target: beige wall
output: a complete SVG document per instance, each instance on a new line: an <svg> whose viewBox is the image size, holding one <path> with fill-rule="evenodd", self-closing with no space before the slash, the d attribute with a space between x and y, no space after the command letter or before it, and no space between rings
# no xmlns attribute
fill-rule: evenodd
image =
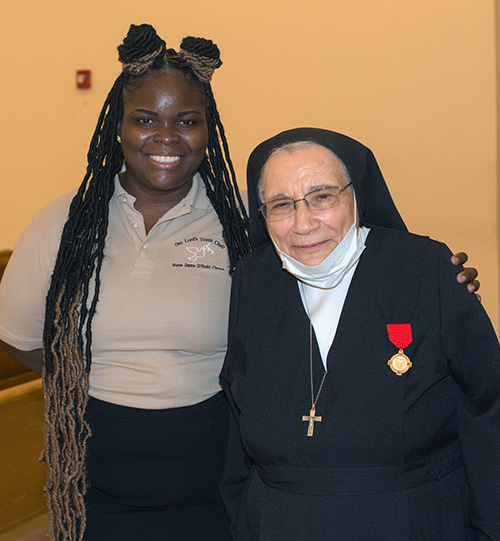
<svg viewBox="0 0 500 541"><path fill-rule="evenodd" d="M193 34L213 38L222 50L224 65L214 77L214 89L228 134L240 184L244 185L245 158L256 143L280 130L301 125L325 127L347 133L373 148L399 207L411 230L443 240L454 250L468 250L473 264L481 270L483 302L496 325L498 321L498 266L495 32L494 0L293 0L194 0L174 3L128 0L58 0L11 2L3 0L0 51L2 110L0 198L0 249L12 246L37 209L49 199L78 185L84 173L86 149L102 102L119 68L115 52L130 23L151 22L174 48L184 35ZM90 91L75 90L74 70L92 68L94 85Z"/></svg>

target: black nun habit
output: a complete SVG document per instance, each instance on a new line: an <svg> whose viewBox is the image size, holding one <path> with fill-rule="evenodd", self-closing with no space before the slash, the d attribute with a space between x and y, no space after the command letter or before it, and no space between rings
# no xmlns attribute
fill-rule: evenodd
<svg viewBox="0 0 500 541"><path fill-rule="evenodd" d="M408 233L392 201L373 154L363 145L335 132L304 128L282 133L258 146L249 159L248 176L254 251L239 264L233 277L228 352L220 379L232 409L232 424L222 491L236 541L368 541L439 541L500 540L500 348L493 328L478 300L455 281L456 268L449 261L451 253L444 244ZM365 247L354 273L327 360L328 375L315 408L322 421L315 423L313 437L307 437L307 422L302 421L311 406L309 322L295 277L285 271L258 218L255 186L269 152L287 142L313 141L331 149L345 163L354 186L361 224L370 228ZM316 341L313 335L312 362L316 392L324 370ZM401 348L412 364L400 373L389 363Z"/></svg>

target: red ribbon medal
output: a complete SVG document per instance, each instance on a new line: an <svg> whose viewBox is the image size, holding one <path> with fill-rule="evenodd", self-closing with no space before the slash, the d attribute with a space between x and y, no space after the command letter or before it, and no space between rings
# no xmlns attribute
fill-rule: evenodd
<svg viewBox="0 0 500 541"><path fill-rule="evenodd" d="M387 328L389 339L399 350L388 362L388 364L395 373L399 376L408 371L412 364L408 357L404 354L403 349L407 347L412 341L412 337L411 324L387 324Z"/></svg>

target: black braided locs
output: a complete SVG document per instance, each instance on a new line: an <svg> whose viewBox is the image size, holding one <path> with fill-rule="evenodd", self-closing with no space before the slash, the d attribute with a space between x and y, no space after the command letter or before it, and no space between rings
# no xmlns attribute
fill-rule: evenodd
<svg viewBox="0 0 500 541"><path fill-rule="evenodd" d="M207 104L208 144L204 160L199 170L209 198L221 223L228 248L231 273L242 256L250 251L249 220L239 193L224 131L209 82L214 69L221 64L217 47L211 41L200 38L188 38L185 56L168 49L150 25L132 26L118 53L124 69L116 80L104 103L89 148L86 174L70 206L67 220L62 231L59 248L46 301L44 332L44 369L46 446L44 455L48 472L45 492L48 505L50 539L80 541L86 529L85 493L87 489L86 472L86 443L91 434L85 415L88 399L89 377L92 355L92 323L99 301L100 279L109 219L109 206L114 190L114 179L123 166L123 154L116 138L123 111L123 98L141 86L147 76L168 77L169 70L175 69L205 93Z"/></svg>
<svg viewBox="0 0 500 541"><path fill-rule="evenodd" d="M249 230L249 220L237 186L235 172L231 159L223 125L222 125L210 85L206 84L209 141L207 147L207 155L199 170L205 184L207 195L218 215L223 228L224 239L228 247L230 262L230 272L233 272L239 260L250 251Z"/></svg>
<svg viewBox="0 0 500 541"><path fill-rule="evenodd" d="M102 108L87 156L88 160L87 172L81 185L70 206L68 218L62 232L60 245L47 298L46 315L54 314L55 306L58 301L63 312L71 305L78 294L82 292L82 303L79 330L81 334L86 321L87 325L86 336L91 339L91 334L88 329L94 312L99 292L97 283L90 308L87 309L90 279L96 273L98 277L103 255L104 243L108 224L109 202L114 190L114 177L121 169L123 162L123 156L116 138L116 126L120 118L120 97L122 89L122 79L120 75L115 82ZM45 317L44 343L52 343L54 336L53 317ZM46 373L52 372L53 354L47 350L44 365ZM83 347L83 339L80 335L79 346ZM87 372L90 366L90 357L88 357ZM91 354L88 347L86 353Z"/></svg>
<svg viewBox="0 0 500 541"><path fill-rule="evenodd" d="M228 144L210 83L210 80L214 70L222 65L219 48L209 39L187 36L181 43L181 57L188 65L199 80L204 84L207 103L207 115L209 139L205 158L199 170L205 184L207 195L218 215L223 228L223 235L228 247L230 262L230 273L234 271L236 265L241 258L250 251L249 230L249 220L237 186L235 172L230 156Z"/></svg>
<svg viewBox="0 0 500 541"><path fill-rule="evenodd" d="M220 51L216 44L211 40L199 37L187 36L181 42L180 48L191 53L210 60L214 60L216 69L222 65L220 57Z"/></svg>
<svg viewBox="0 0 500 541"><path fill-rule="evenodd" d="M143 58L151 54L152 51L159 49L166 50L166 42L160 38L153 27L147 24L137 25L132 24L122 44L118 46L119 60L124 64L134 63L139 59Z"/></svg>
<svg viewBox="0 0 500 541"><path fill-rule="evenodd" d="M44 330L44 370L46 443L45 456L48 474L45 491L49 510L49 527L51 539L82 539L86 523L83 497L86 491L86 443L91 434L84 416L88 397L88 374L90 369L92 336L91 323L97 306L100 284L99 276L104 253L104 244L108 224L109 202L114 190L114 178L122 166L123 156L116 138L116 127L120 117L120 99L122 88L122 76L118 76L105 102L89 147L87 173L70 206L68 218L61 235L60 245L47 297ZM93 275L93 293L90 295Z"/></svg>
<svg viewBox="0 0 500 541"><path fill-rule="evenodd" d="M123 71L127 74L138 76L155 69L161 69L164 65L164 59L166 51L166 43L156 33L155 29L151 25L145 24L140 25L131 25L128 33L123 42L118 48L119 56L119 60L123 65Z"/></svg>

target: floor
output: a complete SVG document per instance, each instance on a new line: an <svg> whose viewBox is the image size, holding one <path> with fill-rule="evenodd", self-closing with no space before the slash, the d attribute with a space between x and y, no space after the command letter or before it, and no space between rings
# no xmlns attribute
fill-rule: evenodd
<svg viewBox="0 0 500 541"><path fill-rule="evenodd" d="M0 535L0 541L46 541L45 532L47 528L47 518L44 514L24 524L13 529L6 533Z"/></svg>

